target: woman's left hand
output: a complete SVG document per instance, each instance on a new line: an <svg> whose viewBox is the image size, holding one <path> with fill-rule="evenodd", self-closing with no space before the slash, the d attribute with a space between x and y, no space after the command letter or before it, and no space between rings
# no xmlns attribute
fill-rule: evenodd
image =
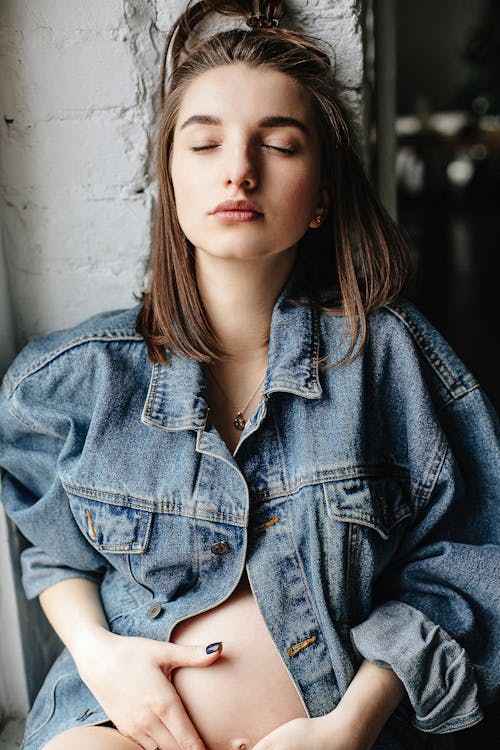
<svg viewBox="0 0 500 750"><path fill-rule="evenodd" d="M366 750L367 746L354 737L352 732L347 731L342 722L336 722L332 713L326 716L313 718L300 718L294 719L278 727L261 739L253 746L252 750Z"/></svg>
<svg viewBox="0 0 500 750"><path fill-rule="evenodd" d="M371 750L386 721L397 706L404 694L404 685L390 669L383 668L364 660L341 700L329 714L313 718L297 718L283 724L262 738L253 746L252 750Z"/></svg>

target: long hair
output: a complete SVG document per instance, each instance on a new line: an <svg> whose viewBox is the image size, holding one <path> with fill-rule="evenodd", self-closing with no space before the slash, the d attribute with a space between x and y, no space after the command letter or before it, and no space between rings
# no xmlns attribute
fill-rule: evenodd
<svg viewBox="0 0 500 750"><path fill-rule="evenodd" d="M218 2L214 0L203 0L189 5L168 34L162 59L157 156L158 195L155 210L153 247L151 256L149 285L143 296L135 327L145 340L151 362L166 364L167 350L204 362L212 362L224 353L207 317L196 283L193 250L179 225L170 170L174 130L186 88L197 76L216 67L238 63L275 70L292 77L309 95L314 110L321 144L322 180L330 195L330 209L320 229L309 230L299 244L298 255L306 259L307 277L304 281L305 297L324 310L345 316L350 340L346 355L333 365L338 366L357 355L365 344L367 332L366 313L387 303L400 294L408 277L409 255L400 231L377 199L365 174L352 135L353 130L341 104L329 56L314 39L282 27L280 22L285 11L285 2ZM197 38L195 28L209 13L215 12L249 18L251 27L219 32L206 39ZM169 54L172 71L166 90L166 68Z"/></svg>

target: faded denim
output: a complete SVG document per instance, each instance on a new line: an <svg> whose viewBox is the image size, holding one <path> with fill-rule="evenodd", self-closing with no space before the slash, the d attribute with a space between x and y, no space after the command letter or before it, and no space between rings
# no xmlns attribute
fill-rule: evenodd
<svg viewBox="0 0 500 750"><path fill-rule="evenodd" d="M133 330L137 309L101 314L72 329L54 333L29 343L5 375L0 406L0 464L3 468L2 497L6 511L33 545L22 554L23 582L29 599L61 579L80 576L99 583L105 610L113 632L168 640L176 622L221 604L235 588L246 565L253 592L272 637L311 718L331 711L344 693L363 657L397 672L409 695L382 734L375 748L390 750L454 747L450 732L476 723L483 716L479 703L492 701L498 681L498 447L495 415L475 380L437 332L409 302L401 301L369 314L368 343L361 356L339 369L321 370L317 359L326 352L339 359L347 347L344 318L288 303L297 275L292 274L273 310L264 396L246 426L233 456L207 418L206 388L203 365L178 355L166 366L150 365L143 339ZM65 650L52 668L29 716L24 749L36 750L64 728L106 721L106 715L80 680L71 657ZM222 541L229 545L227 554L213 554L212 544Z"/></svg>

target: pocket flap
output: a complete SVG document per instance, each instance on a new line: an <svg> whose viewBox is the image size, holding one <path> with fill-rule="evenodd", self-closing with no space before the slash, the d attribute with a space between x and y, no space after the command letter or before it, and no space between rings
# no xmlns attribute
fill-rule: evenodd
<svg viewBox="0 0 500 750"><path fill-rule="evenodd" d="M150 512L136 509L125 504L114 504L96 499L85 498L74 495L69 495L71 509L80 528L92 545L101 551L111 553L143 553L148 545L153 514Z"/></svg>
<svg viewBox="0 0 500 750"><path fill-rule="evenodd" d="M354 522L373 528L379 533L382 538L387 539L393 527L404 519L411 517L412 513L409 498L409 490L402 480L391 478L370 478L363 477L329 483L327 487L327 495L331 503L331 515L339 521Z"/></svg>

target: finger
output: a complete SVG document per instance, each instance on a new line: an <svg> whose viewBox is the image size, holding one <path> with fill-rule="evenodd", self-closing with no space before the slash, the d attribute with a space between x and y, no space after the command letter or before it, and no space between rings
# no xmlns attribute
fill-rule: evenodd
<svg viewBox="0 0 500 750"><path fill-rule="evenodd" d="M148 748L152 750L180 750L180 748L169 730L161 720L158 717L157 720L152 722L151 726L148 730L149 740Z"/></svg>
<svg viewBox="0 0 500 750"><path fill-rule="evenodd" d="M206 750L205 746L197 730L193 724L180 698L174 690L168 707L159 717L174 739L182 750Z"/></svg>
<svg viewBox="0 0 500 750"><path fill-rule="evenodd" d="M161 645L163 658L161 663L167 667L169 672L173 669L178 667L185 666L200 667L209 665L218 659L222 652L223 642L216 642L207 646L191 645L181 645L169 643Z"/></svg>
<svg viewBox="0 0 500 750"><path fill-rule="evenodd" d="M144 750L181 750L171 735L161 740L157 737L153 737L150 735L143 734L145 735L138 735L133 738L133 742L135 743Z"/></svg>

